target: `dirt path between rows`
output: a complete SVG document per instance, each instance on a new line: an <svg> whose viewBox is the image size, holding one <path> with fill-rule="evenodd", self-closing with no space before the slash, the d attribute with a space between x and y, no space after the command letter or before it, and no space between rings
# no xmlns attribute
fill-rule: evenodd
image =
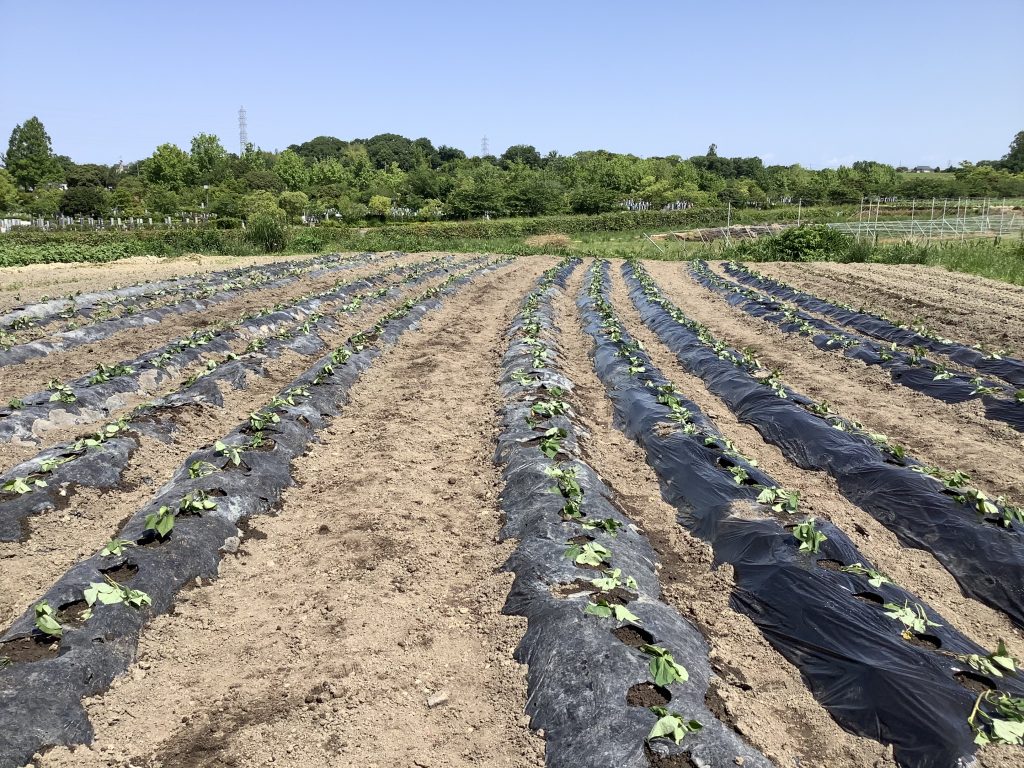
<svg viewBox="0 0 1024 768"><path fill-rule="evenodd" d="M943 615L950 625L985 647L995 649L999 639L1005 639L1018 657L1024 654L1024 636L1003 614L963 595L954 579L930 553L901 546L896 536L870 515L843 497L833 479L827 473L801 469L789 461L777 447L764 441L754 427L740 422L725 403L707 390L700 378L686 372L673 354L643 323L627 293L625 282L616 268L613 272L613 301L622 321L631 334L641 341L654 362L685 396L694 401L736 445L741 453L756 460L759 467L777 480L782 487L799 490L801 512L830 520L846 532L864 555L879 569L899 584L917 594Z"/></svg>
<svg viewBox="0 0 1024 768"><path fill-rule="evenodd" d="M0 368L0 400L46 389L48 380L55 378L64 382L94 371L99 361L108 364L130 359L196 331L224 324L236 323L241 315L272 307L279 302L290 303L305 295L330 290L338 281L356 279L400 262L415 263L422 260L420 255L401 259L377 258L368 264L334 271L318 277L301 276L287 285L276 288L255 287L246 289L228 300L194 312L168 315L158 322L139 328L126 329L92 343L54 352L43 357L30 359L16 366Z"/></svg>
<svg viewBox="0 0 1024 768"><path fill-rule="evenodd" d="M818 401L827 400L841 415L861 422L868 430L886 435L924 463L967 472L988 492L1005 495L1019 503L1024 502L1024 436L1005 424L986 419L978 403L947 404L894 383L885 372L834 352L819 350L805 338L785 333L769 322L752 317L696 283L686 274L686 265L650 261L644 265L668 297L690 318L705 324L719 338L737 349L751 348L768 368L780 368L785 384Z"/></svg>
<svg viewBox="0 0 1024 768"><path fill-rule="evenodd" d="M95 552L115 534L119 523L150 499L154 490L163 486L192 452L219 439L247 417L249 413L266 403L312 365L318 356L304 356L288 350L277 357L261 360L267 375L250 375L243 390L220 385L224 401L222 406L188 407L174 410L165 416L178 427L168 444L145 436L125 468L123 480L118 487L104 491L86 488L79 489L71 496L66 508L31 517L27 521L28 534L25 542L0 542L0 583L12 585L0 593L0 626L4 626L15 618L74 562ZM388 302L369 304L352 314L344 314L339 318L335 332L322 335L328 349L338 346L350 335L371 326L381 317L411 296L417 295L445 278L438 277L407 289Z"/></svg>
<svg viewBox="0 0 1024 768"><path fill-rule="evenodd" d="M953 340L972 345L979 344L989 349L1008 349L1017 357L1024 351L1024 288L961 273L949 272L931 267L904 265L759 263L750 265L757 271L827 300L851 305L910 326L922 321L931 329Z"/></svg>
<svg viewBox="0 0 1024 768"><path fill-rule="evenodd" d="M293 468L298 485L286 492L280 515L255 520L239 557L224 559L218 581L180 597L174 614L158 618L143 634L137 667L111 691L87 704L98 734L92 747L52 750L39 764L48 768L135 764L167 768L209 766L348 766L361 768L543 765L543 741L527 729L524 669L510 659L526 622L499 614L512 577L495 572L512 550L512 543L497 544L499 475L491 460L498 424L497 376L506 343L502 336L537 275L555 260L532 257L468 285L361 376L344 411ZM443 691L449 700L429 709L427 697Z"/></svg>
<svg viewBox="0 0 1024 768"><path fill-rule="evenodd" d="M575 302L588 263L574 272L566 293L555 300L556 325L560 328L564 371L575 383L573 403L592 437L582 443L587 459L618 496L626 511L648 536L662 565L659 573L667 602L699 627L711 646L711 663L721 679L712 684L707 704L722 720L732 725L749 743L782 766L802 765L808 768L856 768L894 766L885 746L845 733L807 691L798 671L770 646L750 619L732 610L728 601L733 587L731 567L724 565L712 571L710 546L692 536L676 522L677 511L662 500L657 477L645 461L642 449L614 427L612 405L592 366L592 343L583 331Z"/></svg>

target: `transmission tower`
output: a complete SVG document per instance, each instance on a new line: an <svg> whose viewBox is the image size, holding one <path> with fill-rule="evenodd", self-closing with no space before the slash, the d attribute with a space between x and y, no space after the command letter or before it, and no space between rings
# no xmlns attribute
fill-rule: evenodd
<svg viewBox="0 0 1024 768"><path fill-rule="evenodd" d="M486 135L481 139L481 144L482 156L487 157L489 154L489 142Z"/></svg>
<svg viewBox="0 0 1024 768"><path fill-rule="evenodd" d="M240 156L244 153L248 143L246 111L243 105L239 110L238 115L239 130Z"/></svg>

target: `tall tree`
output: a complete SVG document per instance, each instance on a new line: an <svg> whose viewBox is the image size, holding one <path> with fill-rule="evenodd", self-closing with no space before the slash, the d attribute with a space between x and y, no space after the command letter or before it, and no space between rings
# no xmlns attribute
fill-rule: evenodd
<svg viewBox="0 0 1024 768"><path fill-rule="evenodd" d="M175 192L180 191L191 179L194 174L194 167L188 154L183 150L174 144L166 143L157 147L153 155L144 162L144 174L148 181L155 185L161 185ZM169 198L163 198L164 202Z"/></svg>
<svg viewBox="0 0 1024 768"><path fill-rule="evenodd" d="M1024 131L1020 131L1016 135L1010 145L1008 153L1003 156L1000 165L1003 169L1015 173L1024 173Z"/></svg>
<svg viewBox="0 0 1024 768"><path fill-rule="evenodd" d="M304 161L294 150L286 149L278 155L273 170L289 191L299 191L309 183L310 173Z"/></svg>
<svg viewBox="0 0 1024 768"><path fill-rule="evenodd" d="M203 184L217 184L224 180L228 169L228 153L216 135L201 133L191 139L191 158L199 178L199 182Z"/></svg>
<svg viewBox="0 0 1024 768"><path fill-rule="evenodd" d="M4 169L0 168L0 212L10 210L14 207L17 200L17 187L13 178L9 172Z"/></svg>
<svg viewBox="0 0 1024 768"><path fill-rule="evenodd" d="M37 117L33 116L20 125L16 125L11 134L7 152L4 158L4 164L19 186L26 190L34 188L43 181L61 181L60 166L53 154L51 140L42 123Z"/></svg>

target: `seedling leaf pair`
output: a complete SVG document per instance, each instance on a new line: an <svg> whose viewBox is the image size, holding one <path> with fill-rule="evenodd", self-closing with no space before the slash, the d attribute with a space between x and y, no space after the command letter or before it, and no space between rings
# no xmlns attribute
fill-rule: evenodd
<svg viewBox="0 0 1024 768"><path fill-rule="evenodd" d="M631 612L624 606L610 603L604 599L599 599L594 602L589 602L585 609L586 614L595 616L601 618L609 618L613 617L617 621L626 621L639 624L641 620Z"/></svg>
<svg viewBox="0 0 1024 768"><path fill-rule="evenodd" d="M698 731L704 726L696 720L687 720L663 707L650 707L651 711L659 718L652 729L647 738L651 740L658 738L668 738L678 745L687 733Z"/></svg>

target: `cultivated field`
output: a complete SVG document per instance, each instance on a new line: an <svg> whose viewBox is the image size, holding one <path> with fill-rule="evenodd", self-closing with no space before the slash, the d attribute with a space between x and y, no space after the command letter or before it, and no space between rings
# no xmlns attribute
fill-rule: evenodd
<svg viewBox="0 0 1024 768"><path fill-rule="evenodd" d="M1024 688L1015 659L1024 649L1024 306L1024 289L927 268L856 265L633 262L459 254L387 253L282 259L129 261L98 267L53 266L0 270L0 760L7 766L230 766L660 768L699 766L1006 768L1024 763Z"/></svg>

